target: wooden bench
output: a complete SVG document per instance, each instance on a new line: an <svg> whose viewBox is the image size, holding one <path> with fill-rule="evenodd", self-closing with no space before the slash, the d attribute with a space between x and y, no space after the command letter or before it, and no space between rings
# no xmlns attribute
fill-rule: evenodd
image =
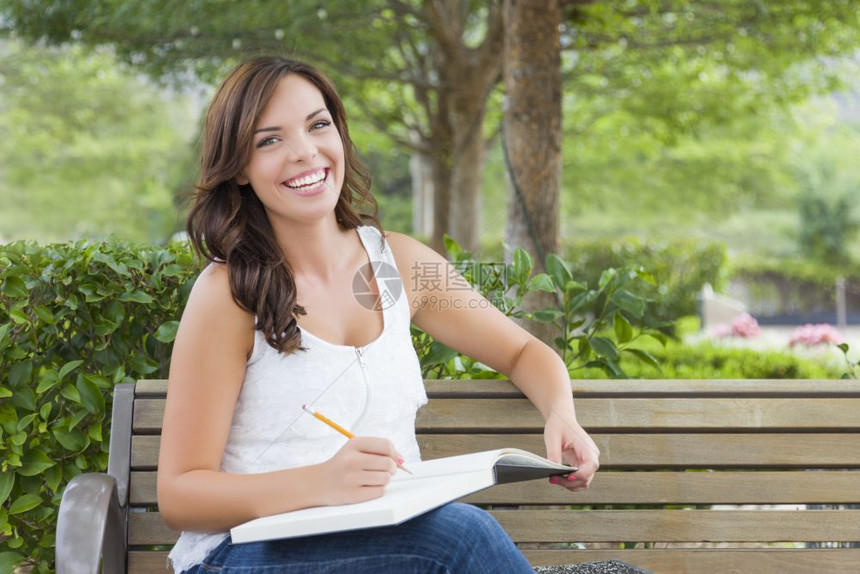
<svg viewBox="0 0 860 574"><path fill-rule="evenodd" d="M602 467L590 490L575 495L541 481L496 487L466 499L488 507L536 565L571 563L617 559L659 573L757 572L762 573L860 572L860 410L860 382L848 380L731 380L699 381L599 380L572 382L578 416L602 450ZM162 523L156 507L156 467L166 382L141 380L137 385L123 384L115 389L108 476L90 474L72 480L64 495L57 529L58 574L93 571L104 539L104 564L106 572L165 572L166 553L177 535ZM507 446L521 447L543 454L542 421L533 406L507 381L430 381L425 382L431 402L419 412L417 426L424 459Z"/></svg>

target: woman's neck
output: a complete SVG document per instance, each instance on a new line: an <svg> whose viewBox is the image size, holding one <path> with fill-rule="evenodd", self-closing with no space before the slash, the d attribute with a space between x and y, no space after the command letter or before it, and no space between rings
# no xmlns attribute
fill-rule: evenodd
<svg viewBox="0 0 860 574"><path fill-rule="evenodd" d="M318 282L328 282L342 279L344 270L349 264L355 246L356 230L341 230L332 213L331 217L306 226L293 225L276 230L276 236L293 273L297 278L302 277Z"/></svg>

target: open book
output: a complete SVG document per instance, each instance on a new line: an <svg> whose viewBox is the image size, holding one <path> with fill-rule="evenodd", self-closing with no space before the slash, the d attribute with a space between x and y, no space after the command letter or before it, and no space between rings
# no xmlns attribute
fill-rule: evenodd
<svg viewBox="0 0 860 574"><path fill-rule="evenodd" d="M304 536L373 527L398 524L449 502L494 485L568 474L578 469L554 463L542 457L520 449L506 448L407 464L412 474L397 471L382 497L368 501L352 504L308 508L252 520L231 529L232 543L238 543Z"/></svg>

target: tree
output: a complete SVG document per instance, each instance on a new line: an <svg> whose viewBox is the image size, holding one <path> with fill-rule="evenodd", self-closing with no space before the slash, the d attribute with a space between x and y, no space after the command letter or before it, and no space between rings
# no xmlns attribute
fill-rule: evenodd
<svg viewBox="0 0 860 574"><path fill-rule="evenodd" d="M238 3L204 0L188 3L167 0L103 2L96 0L52 0L35 5L27 0L8 0L0 10L0 22L29 38L61 43L72 40L92 45L111 44L122 59L159 77L181 82L190 74L210 82L238 58L263 51L291 52L315 63L335 77L345 96L367 119L401 145L430 160L435 211L432 244L441 251L443 234L448 231L469 248L476 246L484 147L483 126L488 96L501 77L502 16L498 2L447 0L342 0L322 6L315 0L294 0L288 3L260 0Z"/></svg>
<svg viewBox="0 0 860 574"><path fill-rule="evenodd" d="M437 248L443 225L451 230L444 204L467 205L453 210L449 217L478 224L470 202L455 199L479 179L481 150L470 135L480 133L498 78L493 58L503 34L498 1L460 0L342 0L321 5L317 0L218 2L211 0L178 3L167 0L99 2L95 0L6 0L0 11L0 26L13 27L31 38L113 45L122 57L157 75L172 74L176 79L188 72L210 79L222 73L225 65L241 55L266 50L294 50L335 75L347 98L363 107L362 112L392 139L436 162L433 179L440 209L433 234ZM772 3L729 0L720 3L667 0L633 1L562 0L561 49L572 137L582 133L608 113L623 112L636 117L640 126L668 145L680 133L691 133L710 123L729 122L739 115L760 112L769 105L783 105L835 85L824 66L806 68L804 75L796 75L798 62L815 62L849 53L857 47L858 9L852 0L813 3L803 0ZM579 110L578 104L600 95L602 107Z"/></svg>
<svg viewBox="0 0 860 574"><path fill-rule="evenodd" d="M556 0L538 3L520 0L504 0L505 43L504 56L504 81L506 98L503 145L506 162L509 193L506 245L524 247L535 256L537 270L546 272L546 255L559 252L559 203L561 178L562 110L562 87L560 42L561 8ZM524 301L524 309L531 311L555 305L554 294L534 290ZM552 325L536 324L529 327L533 333L551 346L556 333Z"/></svg>

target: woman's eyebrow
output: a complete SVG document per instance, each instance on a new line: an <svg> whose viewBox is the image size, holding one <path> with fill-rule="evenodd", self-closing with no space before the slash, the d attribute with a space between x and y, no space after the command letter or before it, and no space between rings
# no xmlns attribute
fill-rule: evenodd
<svg viewBox="0 0 860 574"><path fill-rule="evenodd" d="M254 133L269 132L279 131L281 129L280 126L266 126L268 127L259 128L254 131ZM310 120L321 113L329 111L325 107L317 110L311 113L307 116L305 122Z"/></svg>
<svg viewBox="0 0 860 574"><path fill-rule="evenodd" d="M324 107L313 112L306 117L306 121L310 120L311 119L317 115L323 112L328 112L327 108Z"/></svg>

